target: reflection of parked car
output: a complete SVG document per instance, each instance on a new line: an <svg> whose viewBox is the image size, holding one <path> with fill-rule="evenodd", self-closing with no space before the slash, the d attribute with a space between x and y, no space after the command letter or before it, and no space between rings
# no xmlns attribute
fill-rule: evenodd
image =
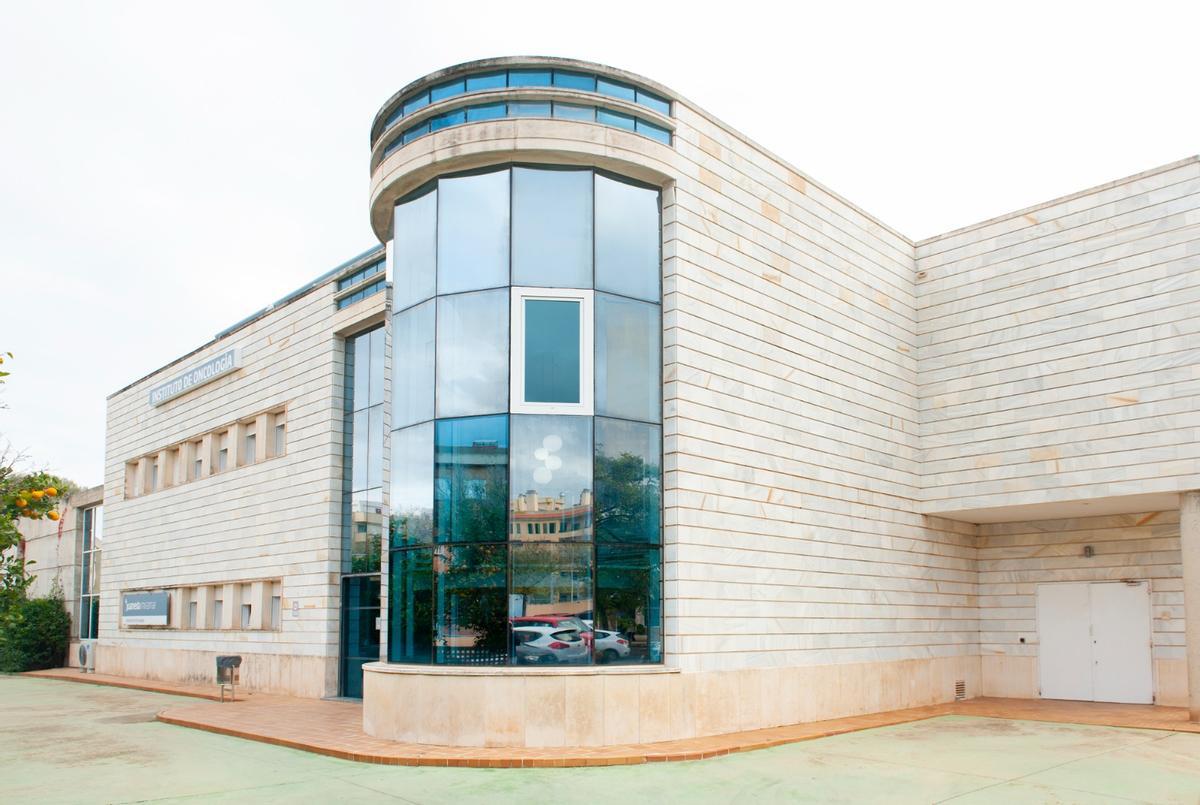
<svg viewBox="0 0 1200 805"><path fill-rule="evenodd" d="M586 662L588 657L588 645L577 629L535 625L520 625L513 628L513 638L517 662L526 664L581 663Z"/></svg>
<svg viewBox="0 0 1200 805"><path fill-rule="evenodd" d="M629 642L618 632L602 630L594 630L594 646L595 656L602 662L611 662L628 656L630 652Z"/></svg>
<svg viewBox="0 0 1200 805"><path fill-rule="evenodd" d="M550 614L552 615L528 616L514 617L510 619L513 629L531 626L542 626L573 629L579 632L585 642L590 646L593 638L591 627L578 617L573 615L568 615Z"/></svg>

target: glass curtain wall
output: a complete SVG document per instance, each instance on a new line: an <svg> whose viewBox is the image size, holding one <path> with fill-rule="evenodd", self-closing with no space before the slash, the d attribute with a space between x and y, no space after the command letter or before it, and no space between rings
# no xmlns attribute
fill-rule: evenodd
<svg viewBox="0 0 1200 805"><path fill-rule="evenodd" d="M475 665L654 663L662 661L661 549L661 234L659 190L589 169L518 165L441 178L404 199L395 208L392 420L389 541L389 659L394 662Z"/></svg>
<svg viewBox="0 0 1200 805"><path fill-rule="evenodd" d="M358 699L362 694L362 665L380 658L380 634L376 624L380 614L380 575L384 536L387 529L387 517L383 491L384 403L386 332L383 326L346 338L345 358L342 526L343 530L341 648L341 695Z"/></svg>

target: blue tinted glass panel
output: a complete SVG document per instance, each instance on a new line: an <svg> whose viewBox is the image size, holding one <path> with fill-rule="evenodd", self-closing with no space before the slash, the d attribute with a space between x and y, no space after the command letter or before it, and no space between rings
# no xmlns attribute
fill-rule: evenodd
<svg viewBox="0 0 1200 805"><path fill-rule="evenodd" d="M404 116L403 106L399 106L386 118L381 131L385 130L389 128Z"/></svg>
<svg viewBox="0 0 1200 805"><path fill-rule="evenodd" d="M465 91L464 80L459 80L446 83L431 88L430 93L430 99L431 103L461 94Z"/></svg>
<svg viewBox="0 0 1200 805"><path fill-rule="evenodd" d="M508 416L494 416L440 420L436 424L434 479L434 534L437 542L495 542L505 540L508 490Z"/></svg>
<svg viewBox="0 0 1200 805"><path fill-rule="evenodd" d="M508 409L509 345L509 290L503 289L439 297L437 301L436 384L436 408L438 417L479 415L504 412Z"/></svg>
<svg viewBox="0 0 1200 805"><path fill-rule="evenodd" d="M596 77L588 74L573 72L554 70L553 83L556 87L593 92L596 91Z"/></svg>
<svg viewBox="0 0 1200 805"><path fill-rule="evenodd" d="M397 136L387 145L382 153L382 158L385 159L401 147L406 141L403 134Z"/></svg>
<svg viewBox="0 0 1200 805"><path fill-rule="evenodd" d="M636 125L636 132L667 145L671 144L671 132L664 128L637 118Z"/></svg>
<svg viewBox="0 0 1200 805"><path fill-rule="evenodd" d="M441 179L438 186L439 201L437 291L443 294L507 285L509 277L508 263L509 241L509 170L503 170L490 173Z"/></svg>
<svg viewBox="0 0 1200 805"><path fill-rule="evenodd" d="M510 117L549 117L551 114L551 104L548 102L514 102L508 103L508 113Z"/></svg>
<svg viewBox="0 0 1200 805"><path fill-rule="evenodd" d="M596 582L594 622L594 646L596 661L600 663L661 663L663 649L661 596L662 584L660 548L626 545L598 545L596 552Z"/></svg>
<svg viewBox="0 0 1200 805"><path fill-rule="evenodd" d="M430 119L430 127L431 131L436 131L447 127L464 123L466 119L464 110L460 109L447 112Z"/></svg>
<svg viewBox="0 0 1200 805"><path fill-rule="evenodd" d="M554 170L517 167L513 169L513 209L512 238L513 283L517 285L587 288L592 286L592 172L588 170Z"/></svg>
<svg viewBox="0 0 1200 805"><path fill-rule="evenodd" d="M434 415L435 301L431 299L397 314L393 319L393 342L392 401L393 405L392 426L398 428L432 419Z"/></svg>
<svg viewBox="0 0 1200 805"><path fill-rule="evenodd" d="M402 106L402 111L405 116L424 107L430 103L429 94L426 92L405 101Z"/></svg>
<svg viewBox="0 0 1200 805"><path fill-rule="evenodd" d="M435 663L443 665L504 666L507 662L508 651L507 544L443 546L436 549Z"/></svg>
<svg viewBox="0 0 1200 805"><path fill-rule="evenodd" d="M402 139L404 145L419 137L429 133L429 124L426 122L410 128L404 132Z"/></svg>
<svg viewBox="0 0 1200 805"><path fill-rule="evenodd" d="M593 606L592 589L592 551L590 545L547 542L530 542L511 546L512 595L509 614L513 632L512 663L517 664L555 664L588 665L592 663L592 651L584 619L591 619Z"/></svg>
<svg viewBox="0 0 1200 805"><path fill-rule="evenodd" d="M596 111L594 107L560 103L553 103L553 116L559 118L588 121L595 121Z"/></svg>
<svg viewBox="0 0 1200 805"><path fill-rule="evenodd" d="M608 125L630 130L635 130L635 120L632 116L604 109L597 109L597 121L602 124Z"/></svg>
<svg viewBox="0 0 1200 805"><path fill-rule="evenodd" d="M390 560L390 582L388 592L389 603L388 654L389 661L407 663L429 663L432 655L433 619L433 581L432 548L419 548L392 553Z"/></svg>
<svg viewBox="0 0 1200 805"><path fill-rule="evenodd" d="M472 92L503 88L507 86L507 73L502 71L500 72L490 73L471 76L466 79L466 92Z"/></svg>
<svg viewBox="0 0 1200 805"><path fill-rule="evenodd" d="M466 110L466 117L468 122L474 122L501 118L505 117L507 112L505 103L499 103L478 105L470 107Z"/></svg>
<svg viewBox="0 0 1200 805"><path fill-rule="evenodd" d="M553 300L525 299L524 304L524 401L529 402L558 403L578 403L580 399L580 323L582 304L574 300Z"/></svg>
<svg viewBox="0 0 1200 805"><path fill-rule="evenodd" d="M631 101L636 101L636 92L635 88L629 85L602 77L598 77L597 82L597 91L602 94Z"/></svg>
<svg viewBox="0 0 1200 805"><path fill-rule="evenodd" d="M670 102L658 96L640 89L637 89L637 103L660 113L665 116L670 116Z"/></svg>
<svg viewBox="0 0 1200 805"><path fill-rule="evenodd" d="M661 427L656 425L597 417L595 421L595 537L597 542L622 542L660 544L661 481Z"/></svg>
<svg viewBox="0 0 1200 805"><path fill-rule="evenodd" d="M651 422L661 422L661 326L659 305L598 293L595 298L595 414Z"/></svg>
<svg viewBox="0 0 1200 805"><path fill-rule="evenodd" d="M592 474L593 470L592 421L590 417L549 415L512 415L511 420L510 540L588 541L592 535Z"/></svg>
<svg viewBox="0 0 1200 805"><path fill-rule="evenodd" d="M386 345L386 332L383 326L370 331L371 348L370 367L369 394L367 404L374 406L382 405L384 398L384 369ZM382 445L383 441L381 435L378 444ZM369 484L374 487L379 484Z"/></svg>
<svg viewBox="0 0 1200 805"><path fill-rule="evenodd" d="M659 253L660 249L659 197L658 190L636 186L597 174L595 180L596 289L654 302L659 301L660 291Z"/></svg>
<svg viewBox="0 0 1200 805"><path fill-rule="evenodd" d="M394 212L393 273L393 309L398 311L432 297L435 291L436 271L437 223L437 191L435 187L425 194L397 205Z"/></svg>
<svg viewBox="0 0 1200 805"><path fill-rule="evenodd" d="M434 459L434 423L426 423L394 431L391 437L390 505L390 543L392 548L431 543L433 536Z"/></svg>
<svg viewBox="0 0 1200 805"><path fill-rule="evenodd" d="M509 87L540 86L550 86L552 82L551 70L513 70L509 72Z"/></svg>

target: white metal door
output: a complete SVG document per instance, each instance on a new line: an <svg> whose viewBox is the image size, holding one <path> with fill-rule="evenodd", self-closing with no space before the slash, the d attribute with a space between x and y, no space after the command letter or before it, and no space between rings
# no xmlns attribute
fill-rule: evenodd
<svg viewBox="0 0 1200 805"><path fill-rule="evenodd" d="M1053 699L1093 700L1092 643L1090 632L1090 596L1088 583L1040 584L1036 590L1036 612L1039 646L1038 660L1041 697Z"/></svg>
<svg viewBox="0 0 1200 805"><path fill-rule="evenodd" d="M1093 697L1097 702L1153 703L1153 680L1151 638L1151 612L1148 582L1115 583L1091 583L1090 588L1091 621L1092 627Z"/></svg>

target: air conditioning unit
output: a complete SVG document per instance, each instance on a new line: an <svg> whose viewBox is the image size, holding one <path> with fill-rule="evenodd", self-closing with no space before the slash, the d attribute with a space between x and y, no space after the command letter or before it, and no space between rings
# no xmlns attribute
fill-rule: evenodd
<svg viewBox="0 0 1200 805"><path fill-rule="evenodd" d="M78 657L82 673L95 673L95 643L92 641L81 641L79 645Z"/></svg>

